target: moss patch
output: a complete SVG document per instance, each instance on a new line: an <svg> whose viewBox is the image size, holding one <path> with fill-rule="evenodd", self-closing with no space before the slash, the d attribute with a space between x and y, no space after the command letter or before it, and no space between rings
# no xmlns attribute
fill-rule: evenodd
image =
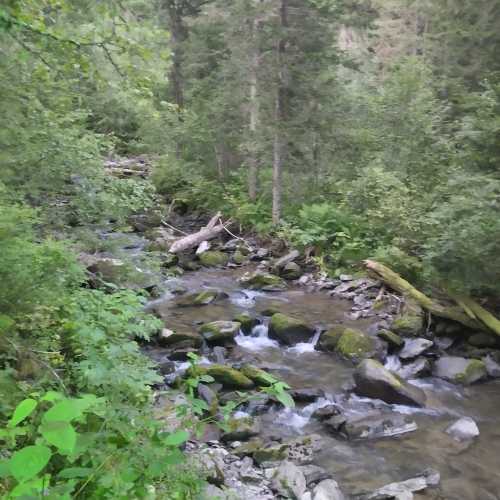
<svg viewBox="0 0 500 500"><path fill-rule="evenodd" d="M371 357L376 347L374 339L363 332L349 328L346 328L342 334L336 346L336 351L345 358L352 360L356 360Z"/></svg>
<svg viewBox="0 0 500 500"><path fill-rule="evenodd" d="M229 259L228 255L226 253L218 251L206 251L200 255L199 259L202 264L207 267L218 266L223 266L227 264Z"/></svg>

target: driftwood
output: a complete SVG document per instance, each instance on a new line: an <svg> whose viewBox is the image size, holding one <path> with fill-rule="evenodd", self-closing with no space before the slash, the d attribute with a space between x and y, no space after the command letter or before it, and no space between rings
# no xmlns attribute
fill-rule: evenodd
<svg viewBox="0 0 500 500"><path fill-rule="evenodd" d="M389 268L382 264L371 260L367 260L363 263L369 271L376 277L392 289L404 295L413 299L422 307L435 316L455 321L460 323L469 328L479 330L485 330L490 327L482 320L478 321L479 315L476 314L472 317L464 312L463 308L452 305L445 305L430 298L415 288L407 281Z"/></svg>
<svg viewBox="0 0 500 500"><path fill-rule="evenodd" d="M209 222L207 225L197 232L186 236L178 240L172 244L169 250L170 253L176 253L196 247L204 241L207 241L214 238L225 229L225 225L220 221L221 214L217 213Z"/></svg>
<svg viewBox="0 0 500 500"><path fill-rule="evenodd" d="M482 323L490 330L496 334L500 336L500 321L488 311L481 306L481 305L469 298L461 297L455 299L460 306L462 307L469 317L476 319Z"/></svg>

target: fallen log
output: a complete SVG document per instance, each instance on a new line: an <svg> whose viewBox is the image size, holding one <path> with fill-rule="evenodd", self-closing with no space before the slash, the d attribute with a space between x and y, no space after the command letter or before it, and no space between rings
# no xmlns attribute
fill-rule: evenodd
<svg viewBox="0 0 500 500"><path fill-rule="evenodd" d="M461 297L456 299L457 303L461 306L468 315L476 319L482 323L490 330L496 334L500 336L500 321L495 316L485 309L479 304L471 299L467 297Z"/></svg>
<svg viewBox="0 0 500 500"><path fill-rule="evenodd" d="M186 236L178 240L172 244L169 250L170 253L177 253L197 246L204 241L210 240L214 238L225 229L225 225L220 220L221 214L217 213L209 222L208 224L197 232Z"/></svg>
<svg viewBox="0 0 500 500"><path fill-rule="evenodd" d="M462 308L451 305L445 305L427 296L414 287L407 281L389 268L378 262L367 259L364 263L365 267L378 279L394 290L413 299L422 307L437 317L448 319L458 322L469 328L483 331L487 329L485 325L476 319L477 315L473 318L466 314Z"/></svg>

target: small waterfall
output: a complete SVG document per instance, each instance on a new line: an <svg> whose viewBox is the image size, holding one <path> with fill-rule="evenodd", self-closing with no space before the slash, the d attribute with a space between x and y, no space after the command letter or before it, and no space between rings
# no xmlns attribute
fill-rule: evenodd
<svg viewBox="0 0 500 500"><path fill-rule="evenodd" d="M300 354L308 352L314 352L316 346L321 334L321 330L317 329L313 336L308 342L304 342L298 343L292 347L288 348L287 351L296 353Z"/></svg>
<svg viewBox="0 0 500 500"><path fill-rule="evenodd" d="M246 349L254 351L260 350L266 348L278 348L279 346L278 342L269 338L268 335L268 326L265 324L260 324L255 326L252 330L250 335L246 335L240 330L239 334L235 338L235 342L240 346Z"/></svg>
<svg viewBox="0 0 500 500"><path fill-rule="evenodd" d="M292 427L296 429L301 429L306 426L309 422L313 413L317 410L334 403L331 399L321 397L312 403L299 410L290 408L285 408L279 413L278 422L289 427Z"/></svg>
<svg viewBox="0 0 500 500"><path fill-rule="evenodd" d="M384 365L386 369L396 373L398 373L402 366L401 362L398 356L396 355L392 355L388 356Z"/></svg>

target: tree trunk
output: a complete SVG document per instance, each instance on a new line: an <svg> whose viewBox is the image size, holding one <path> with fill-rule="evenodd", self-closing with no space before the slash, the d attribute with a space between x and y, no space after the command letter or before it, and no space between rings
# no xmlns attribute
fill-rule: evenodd
<svg viewBox="0 0 500 500"><path fill-rule="evenodd" d="M284 129L287 88L286 65L285 60L287 40L287 35L286 30L288 26L288 0L281 0L280 7L280 33L277 45L277 57L278 79L275 106L275 128L274 143L273 166L272 213L272 220L273 224L278 224L281 218L282 200L282 169L285 152Z"/></svg>
<svg viewBox="0 0 500 500"><path fill-rule="evenodd" d="M187 38L187 32L183 22L181 8L175 0L166 0L165 6L168 13L169 28L171 33L172 55L172 63L169 75L171 93L170 97L176 105L179 121L182 122L182 113L184 106L184 88L182 72L182 42ZM176 140L176 158L180 158L182 150L182 144L180 140Z"/></svg>
<svg viewBox="0 0 500 500"><path fill-rule="evenodd" d="M251 201L255 201L257 196L258 182L258 170L257 131L259 120L258 76L260 58L259 41L258 35L260 24L257 13L252 25L252 59L250 65L250 73L249 77L250 91L249 129L250 135L250 142L248 164L249 169L248 174L248 194Z"/></svg>

